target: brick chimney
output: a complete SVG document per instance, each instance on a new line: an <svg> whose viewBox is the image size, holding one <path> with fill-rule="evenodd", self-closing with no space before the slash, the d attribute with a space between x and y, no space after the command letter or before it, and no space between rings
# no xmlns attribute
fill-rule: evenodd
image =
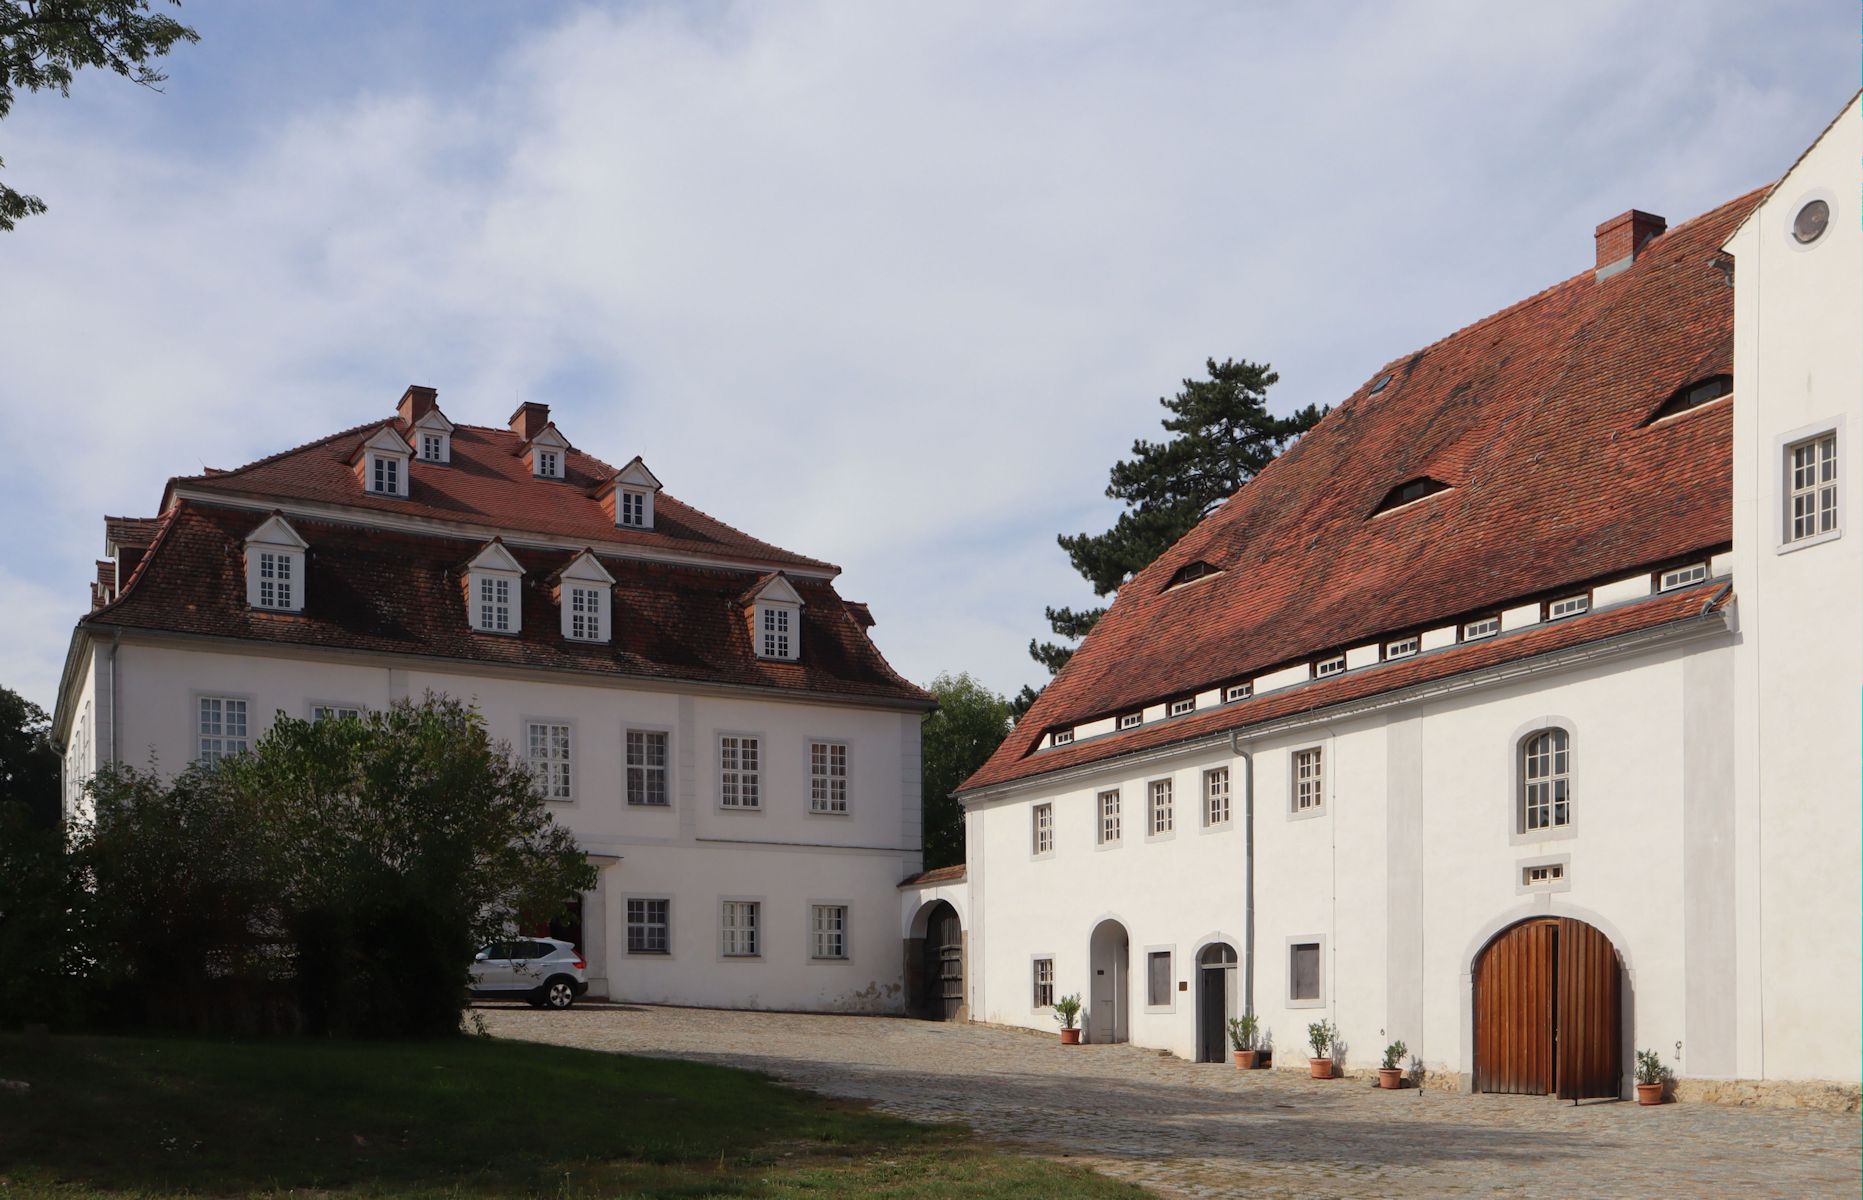
<svg viewBox="0 0 1863 1200"><path fill-rule="evenodd" d="M409 385L397 406L398 415L406 425L411 426L437 406L437 392L435 388L418 385Z"/></svg>
<svg viewBox="0 0 1863 1200"><path fill-rule="evenodd" d="M549 422L549 405L533 402L523 402L510 417L510 427L524 442L528 442L544 429Z"/></svg>
<svg viewBox="0 0 1863 1200"><path fill-rule="evenodd" d="M1632 209L1597 226L1595 231L1596 247L1595 279L1602 281L1630 266L1649 241L1665 232L1666 220L1662 217L1639 210Z"/></svg>

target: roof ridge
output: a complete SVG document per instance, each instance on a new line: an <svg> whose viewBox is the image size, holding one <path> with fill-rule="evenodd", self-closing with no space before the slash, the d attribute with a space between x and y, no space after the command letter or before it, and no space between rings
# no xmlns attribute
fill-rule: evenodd
<svg viewBox="0 0 1863 1200"><path fill-rule="evenodd" d="M233 468L194 475L178 475L170 477L170 485L182 480L221 479L257 468L336 440L380 427L386 424L399 424L399 417L371 421L282 450Z"/></svg>
<svg viewBox="0 0 1863 1200"><path fill-rule="evenodd" d="M105 604L94 609L82 619L87 620L108 612L123 602L153 561L175 523L174 518L186 502L178 501L156 519L161 522L152 540L139 559L129 578L121 583L114 598Z"/></svg>

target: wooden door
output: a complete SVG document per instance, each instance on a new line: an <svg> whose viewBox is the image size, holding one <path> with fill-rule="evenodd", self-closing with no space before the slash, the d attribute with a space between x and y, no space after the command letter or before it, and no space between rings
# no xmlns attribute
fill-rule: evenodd
<svg viewBox="0 0 1863 1200"><path fill-rule="evenodd" d="M1479 960L1475 974L1476 1091L1539 1095L1551 1094L1556 1087L1554 1047L1558 919L1536 919L1511 927L1491 942Z"/></svg>
<svg viewBox="0 0 1863 1200"><path fill-rule="evenodd" d="M1615 949L1604 935L1594 927L1575 920L1561 918L1558 929L1556 1094L1560 1099L1615 1098L1621 1094L1620 985L1619 966Z"/></svg>
<svg viewBox="0 0 1863 1200"><path fill-rule="evenodd" d="M936 947L938 970L937 979L938 1015L945 1020L952 1020L957 1017L964 998L962 935L960 922L954 911L948 908L936 921L933 937Z"/></svg>

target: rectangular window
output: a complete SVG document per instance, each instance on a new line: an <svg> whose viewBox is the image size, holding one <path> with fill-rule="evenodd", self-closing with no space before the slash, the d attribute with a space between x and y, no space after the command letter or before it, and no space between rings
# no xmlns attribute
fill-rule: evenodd
<svg viewBox="0 0 1863 1200"><path fill-rule="evenodd" d="M756 901L728 901L722 902L721 917L721 947L725 957L757 957L760 953L760 903Z"/></svg>
<svg viewBox="0 0 1863 1200"><path fill-rule="evenodd" d="M421 456L424 461L437 462L441 460L443 443L439 434L422 434L421 442L422 452Z"/></svg>
<svg viewBox="0 0 1863 1200"><path fill-rule="evenodd" d="M358 706L330 705L312 705L311 718L313 722L341 719L360 719L364 711Z"/></svg>
<svg viewBox="0 0 1863 1200"><path fill-rule="evenodd" d="M527 726L527 755L530 767L546 799L557 801L572 800L571 763L571 733L568 724L529 722Z"/></svg>
<svg viewBox="0 0 1863 1200"><path fill-rule="evenodd" d="M1074 730L1055 730L1051 737L1051 745L1058 746L1070 744L1075 740Z"/></svg>
<svg viewBox="0 0 1863 1200"><path fill-rule="evenodd" d="M1151 781L1149 787L1150 809L1150 834L1156 836L1171 833L1174 828L1174 806L1173 781L1169 779Z"/></svg>
<svg viewBox="0 0 1863 1200"><path fill-rule="evenodd" d="M843 814L848 812L848 747L845 743L825 742L810 742L810 812Z"/></svg>
<svg viewBox="0 0 1863 1200"><path fill-rule="evenodd" d="M1419 652L1420 641L1416 635L1387 642L1384 648L1384 659L1389 660L1412 656Z"/></svg>
<svg viewBox="0 0 1863 1200"><path fill-rule="evenodd" d="M818 960L843 960L848 957L846 943L847 907L842 905L811 905L812 957Z"/></svg>
<svg viewBox="0 0 1863 1200"><path fill-rule="evenodd" d="M1054 980L1054 966L1052 958L1038 958L1033 961L1033 981L1032 995L1033 1007L1038 1010L1051 1008L1055 1003Z"/></svg>
<svg viewBox="0 0 1863 1200"><path fill-rule="evenodd" d="M479 580L479 604L480 616L479 627L484 631L509 632L511 628L511 583L508 579L482 576Z"/></svg>
<svg viewBox="0 0 1863 1200"><path fill-rule="evenodd" d="M1499 632L1500 622L1498 617L1488 617L1465 623L1461 628L1461 640L1465 642L1483 639L1494 635Z"/></svg>
<svg viewBox="0 0 1863 1200"><path fill-rule="evenodd" d="M661 731L630 730L626 731L626 785L627 803L632 806L669 806L668 774L668 734Z"/></svg>
<svg viewBox="0 0 1863 1200"><path fill-rule="evenodd" d="M1050 802L1033 806L1032 813L1032 837L1033 853L1037 855L1049 854L1053 849L1053 807Z"/></svg>
<svg viewBox="0 0 1863 1200"><path fill-rule="evenodd" d="M1252 683L1242 683L1229 686L1225 692L1225 702L1233 702L1249 698L1252 694Z"/></svg>
<svg viewBox="0 0 1863 1200"><path fill-rule="evenodd" d="M372 490L378 493L393 495L399 494L399 459L386 456L373 456L372 461Z"/></svg>
<svg viewBox="0 0 1863 1200"><path fill-rule="evenodd" d="M1176 700L1171 703L1169 711L1171 716L1183 715L1194 711L1196 704L1194 697Z"/></svg>
<svg viewBox="0 0 1863 1200"><path fill-rule="evenodd" d="M723 807L742 809L760 809L760 738L732 734L720 736L720 802Z"/></svg>
<svg viewBox="0 0 1863 1200"><path fill-rule="evenodd" d="M1838 518L1837 447L1836 433L1832 432L1794 444L1788 450L1789 461L1787 542L1796 542L1835 530Z"/></svg>
<svg viewBox="0 0 1863 1200"><path fill-rule="evenodd" d="M1320 945L1316 942L1292 943L1289 948L1289 1001L1317 1001L1321 999L1320 964Z"/></svg>
<svg viewBox="0 0 1863 1200"><path fill-rule="evenodd" d="M1589 608L1589 595L1580 595L1552 601L1548 606L1548 620L1555 620L1585 613Z"/></svg>
<svg viewBox="0 0 1863 1200"><path fill-rule="evenodd" d="M1118 719L1118 729L1123 730L1134 728L1140 725L1142 721L1142 713L1134 713L1123 714Z"/></svg>
<svg viewBox="0 0 1863 1200"><path fill-rule="evenodd" d="M644 513L645 505L644 492L625 490L620 493L621 503L621 525L633 527L644 527L645 523Z"/></svg>
<svg viewBox="0 0 1863 1200"><path fill-rule="evenodd" d="M1116 788L1098 793L1098 843L1104 845L1118 843L1121 839L1121 816L1120 793Z"/></svg>
<svg viewBox="0 0 1863 1200"><path fill-rule="evenodd" d="M1166 1006L1172 1004L1172 956L1170 952L1153 951L1147 955L1147 1004L1151 1006Z"/></svg>
<svg viewBox="0 0 1863 1200"><path fill-rule="evenodd" d="M632 954L666 954L670 952L670 901L666 899L630 898L627 902L627 953Z"/></svg>
<svg viewBox="0 0 1863 1200"><path fill-rule="evenodd" d="M1685 567L1663 572L1659 580L1659 591L1673 590L1700 582L1708 577L1706 564L1692 564Z"/></svg>
<svg viewBox="0 0 1863 1200"><path fill-rule="evenodd" d="M1307 750L1296 751L1293 756L1294 792L1294 812L1299 813L1317 811L1323 806L1324 798L1323 781L1323 750L1318 746Z"/></svg>
<svg viewBox="0 0 1863 1200"><path fill-rule="evenodd" d="M791 614L789 608L765 607L761 611L762 651L763 657L785 659L791 658Z"/></svg>
<svg viewBox="0 0 1863 1200"><path fill-rule="evenodd" d="M1530 866L1523 869L1522 878L1523 885L1529 887L1544 887L1563 881L1565 874L1564 864L1559 863Z"/></svg>
<svg viewBox="0 0 1863 1200"><path fill-rule="evenodd" d="M553 451L538 451L538 474L545 477L556 478L560 476L559 465L559 455Z"/></svg>
<svg viewBox="0 0 1863 1200"><path fill-rule="evenodd" d="M1346 668L1346 657L1342 654L1315 662L1314 668L1314 677L1319 678L1344 672Z"/></svg>
<svg viewBox="0 0 1863 1200"><path fill-rule="evenodd" d="M601 641L605 637L602 624L601 595L599 589L576 586L571 586L569 590L570 616L570 637L579 640Z"/></svg>
<svg viewBox="0 0 1863 1200"><path fill-rule="evenodd" d="M247 700L217 697L200 697L198 710L199 760L210 765L226 757L245 753L249 749Z"/></svg>
<svg viewBox="0 0 1863 1200"><path fill-rule="evenodd" d="M1205 801L1205 826L1215 826L1227 824L1231 819L1230 773L1227 767L1205 771L1203 776Z"/></svg>
<svg viewBox="0 0 1863 1200"><path fill-rule="evenodd" d="M290 609L294 607L293 555L261 551L259 558L258 580L259 586L258 605L265 608Z"/></svg>

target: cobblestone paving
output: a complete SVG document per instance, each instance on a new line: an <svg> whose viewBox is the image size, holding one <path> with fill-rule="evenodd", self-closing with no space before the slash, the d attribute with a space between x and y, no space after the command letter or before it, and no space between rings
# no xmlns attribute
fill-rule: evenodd
<svg viewBox="0 0 1863 1200"><path fill-rule="evenodd" d="M884 1111L911 1118L964 1123L989 1137L1078 1162L1170 1197L1665 1196L1858 1196L1863 1189L1859 1119L1825 1112L1677 1104L1642 1109L1631 1103L1561 1104L1551 1099L1468 1095L1430 1090L1378 1091L1361 1079L1314 1081L1284 1070L1239 1072L1225 1065L1195 1064L1131 1046L1061 1047L1051 1035L883 1018L733 1012L590 1004L562 1014L493 1006L479 1009L490 1032L500 1036L753 1068L827 1095L871 1101Z"/></svg>

